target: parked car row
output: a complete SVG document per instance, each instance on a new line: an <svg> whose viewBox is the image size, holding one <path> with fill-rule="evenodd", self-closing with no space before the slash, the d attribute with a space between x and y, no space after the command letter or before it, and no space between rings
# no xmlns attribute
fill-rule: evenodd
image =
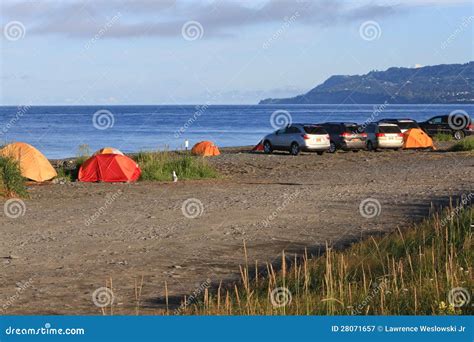
<svg viewBox="0 0 474 342"><path fill-rule="evenodd" d="M263 142L264 153L271 153L276 150L281 151L288 151L293 155L298 155L301 151L318 153L320 155L325 152L334 153L339 149L356 152L362 149L373 151L380 149L389 149L398 150L404 145L404 133L411 128L421 129L431 136L438 134L451 134L457 141L465 136L474 134L474 127L470 118L466 117L464 121L467 124L457 126L449 122L449 115L434 117L426 121L418 123L411 119L382 119L364 126L351 122L328 122L320 124L304 124L296 123L280 129L264 137Z"/></svg>

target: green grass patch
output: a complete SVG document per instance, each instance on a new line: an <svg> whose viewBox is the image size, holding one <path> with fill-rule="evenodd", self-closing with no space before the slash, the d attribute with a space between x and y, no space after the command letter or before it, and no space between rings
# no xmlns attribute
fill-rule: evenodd
<svg viewBox="0 0 474 342"><path fill-rule="evenodd" d="M468 137L456 143L455 145L451 147L451 151L456 151L454 152L463 151L473 151L474 149L474 137Z"/></svg>
<svg viewBox="0 0 474 342"><path fill-rule="evenodd" d="M452 135L444 133L436 133L433 138L435 141L442 142L446 142L453 141L454 139Z"/></svg>
<svg viewBox="0 0 474 342"><path fill-rule="evenodd" d="M472 230L474 211L467 203L445 211L442 216L436 215L417 225L382 236L372 237L354 244L346 250L338 251L328 247L323 256L311 258L306 254L301 259L283 254L280 270L276 271L271 263L262 268L249 266L248 260L240 269L241 279L239 283L220 286L215 290L206 289L199 298L185 307L181 307L178 313L186 315L450 315L455 314L472 315L474 311L473 302L462 305L461 289L456 291L455 302L449 300L449 292L460 287L470 294L474 286L472 261L474 257ZM287 266L290 259L294 261L291 266Z"/></svg>
<svg viewBox="0 0 474 342"><path fill-rule="evenodd" d="M70 182L77 178L77 170L75 169L67 169L63 167L56 169L57 173L57 179L62 179L68 182Z"/></svg>
<svg viewBox="0 0 474 342"><path fill-rule="evenodd" d="M90 148L87 144L79 145L78 150L76 157L73 162L68 163L64 161L61 166L57 167L56 171L59 174L57 178L61 178L67 181L73 181L77 180L80 167L86 160L90 158L91 155Z"/></svg>
<svg viewBox="0 0 474 342"><path fill-rule="evenodd" d="M191 179L197 179L216 178L218 175L217 171L212 167L204 157L193 156L188 153L172 152L139 152L134 158L139 165L142 171L141 178L143 180L162 181L168 181L172 180L172 173L174 170L180 180Z"/></svg>
<svg viewBox="0 0 474 342"><path fill-rule="evenodd" d="M10 158L0 157L0 195L6 197L16 197L14 196L27 197L27 192L24 179L21 174L20 166L16 161Z"/></svg>

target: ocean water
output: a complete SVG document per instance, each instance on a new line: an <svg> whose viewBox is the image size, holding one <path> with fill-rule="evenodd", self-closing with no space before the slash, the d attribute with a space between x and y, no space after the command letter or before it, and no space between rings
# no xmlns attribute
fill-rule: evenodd
<svg viewBox="0 0 474 342"><path fill-rule="evenodd" d="M448 114L455 110L463 110L473 117L474 105L309 105L203 105L199 106L187 105L180 106L170 105L152 106L26 106L22 107L6 106L0 107L0 139L2 144L6 142L21 141L34 145L49 158L60 158L77 156L79 145L87 144L92 152L102 147L109 146L117 148L126 153L143 150L172 149L183 148L185 139L189 140L190 146L201 140L211 140L221 147L231 146L254 145L266 134L273 131L274 127L289 122L319 123L326 121L346 121L362 123L368 120L378 120L382 118L410 118L421 121L440 114Z"/></svg>

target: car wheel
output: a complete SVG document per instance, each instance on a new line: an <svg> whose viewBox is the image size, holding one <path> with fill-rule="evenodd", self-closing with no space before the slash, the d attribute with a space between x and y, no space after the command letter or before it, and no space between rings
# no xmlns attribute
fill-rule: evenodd
<svg viewBox="0 0 474 342"><path fill-rule="evenodd" d="M353 153L355 153L359 152L359 150L352 150Z"/></svg>
<svg viewBox="0 0 474 342"><path fill-rule="evenodd" d="M398 151L400 149L396 148L395 147L394 151Z"/></svg>
<svg viewBox="0 0 474 342"><path fill-rule="evenodd" d="M322 151L318 151L317 154L319 155L323 155L324 152Z"/></svg>
<svg viewBox="0 0 474 342"><path fill-rule="evenodd" d="M290 149L290 154L295 156L299 154L300 153L300 149L299 145L295 142L291 144Z"/></svg>
<svg viewBox="0 0 474 342"><path fill-rule="evenodd" d="M367 143L367 150L370 151L375 151L374 146L372 142L372 141L369 140Z"/></svg>
<svg viewBox="0 0 474 342"><path fill-rule="evenodd" d="M453 136L455 140L459 140L463 139L465 135L463 131L458 130L453 133Z"/></svg>
<svg viewBox="0 0 474 342"><path fill-rule="evenodd" d="M273 151L273 149L269 141L265 141L264 144L264 152L267 154L271 154Z"/></svg>
<svg viewBox="0 0 474 342"><path fill-rule="evenodd" d="M331 141L330 144L330 146L328 150L329 153L335 153L337 149L337 148L334 142Z"/></svg>

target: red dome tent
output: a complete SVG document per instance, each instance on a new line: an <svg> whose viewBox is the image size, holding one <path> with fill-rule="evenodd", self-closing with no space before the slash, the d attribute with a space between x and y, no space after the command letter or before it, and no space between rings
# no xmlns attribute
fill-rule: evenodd
<svg viewBox="0 0 474 342"><path fill-rule="evenodd" d="M78 180L84 182L125 182L136 181L140 177L141 171L138 165L131 159L123 155L115 154L100 154L90 158L83 163L79 171Z"/></svg>
<svg viewBox="0 0 474 342"><path fill-rule="evenodd" d="M253 147L251 151L254 152L260 151L264 151L263 140L261 140L258 144Z"/></svg>

